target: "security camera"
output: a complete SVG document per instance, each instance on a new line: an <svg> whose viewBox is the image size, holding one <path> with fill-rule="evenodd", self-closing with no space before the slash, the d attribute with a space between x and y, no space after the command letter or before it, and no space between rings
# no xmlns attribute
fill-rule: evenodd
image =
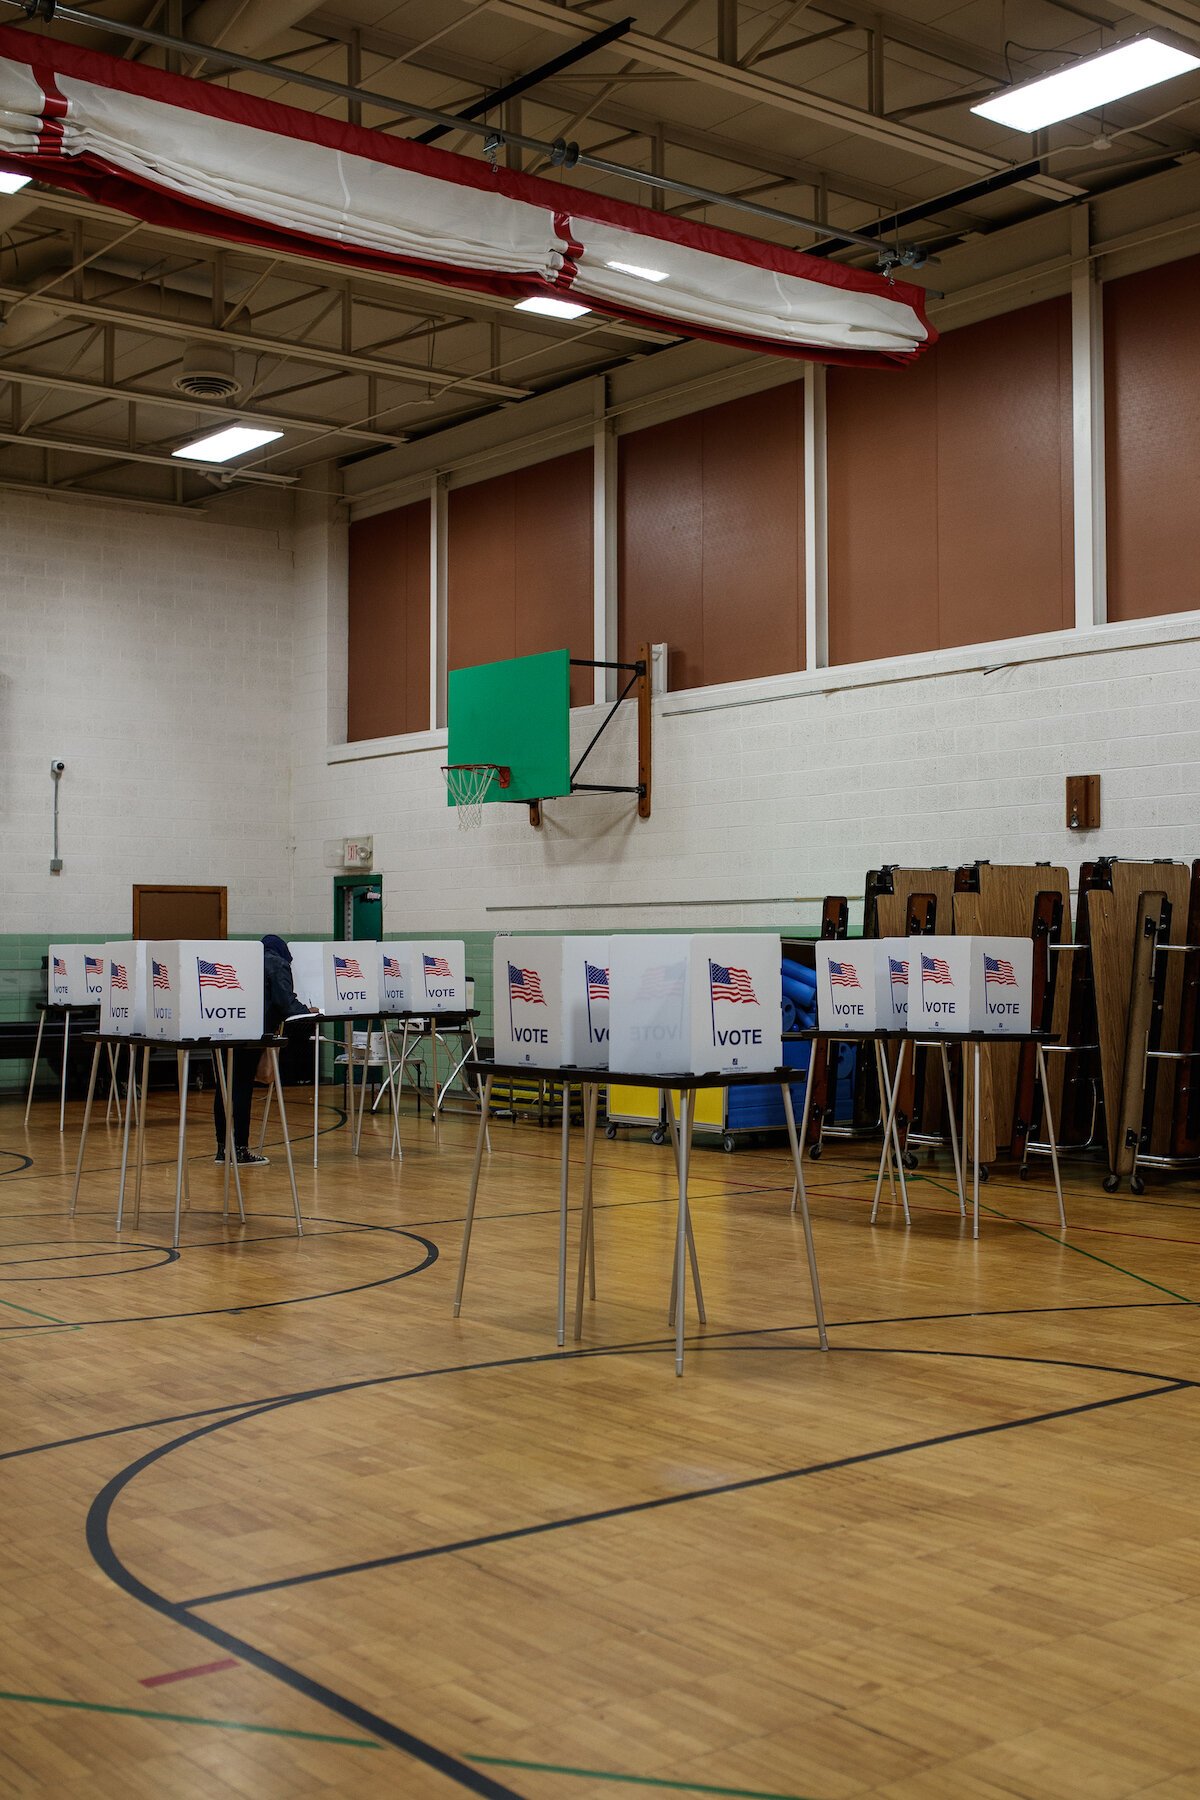
<svg viewBox="0 0 1200 1800"><path fill-rule="evenodd" d="M55 759L51 761L50 765L52 777L56 779L61 776L65 769L66 765L64 761Z"/></svg>

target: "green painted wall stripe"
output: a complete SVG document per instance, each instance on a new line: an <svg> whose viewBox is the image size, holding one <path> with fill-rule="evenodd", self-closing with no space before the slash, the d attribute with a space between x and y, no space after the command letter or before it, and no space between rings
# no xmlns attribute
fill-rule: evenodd
<svg viewBox="0 0 1200 1800"><path fill-rule="evenodd" d="M377 1741L260 1724L159 1711L154 1709L131 1707L12 1692L0 1691L0 1700L18 1703L177 1723L192 1724L280 1737L378 1750L384 1747Z"/></svg>
<svg viewBox="0 0 1200 1800"><path fill-rule="evenodd" d="M736 1800L808 1800L805 1796L644 1776L514 1759L476 1755L469 1755L465 1760L482 1765L494 1766L573 1777L715 1796L729 1796Z"/></svg>

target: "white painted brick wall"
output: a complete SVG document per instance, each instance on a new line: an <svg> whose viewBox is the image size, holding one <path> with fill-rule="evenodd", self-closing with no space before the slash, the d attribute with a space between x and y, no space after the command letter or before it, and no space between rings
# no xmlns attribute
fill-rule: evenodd
<svg viewBox="0 0 1200 1800"><path fill-rule="evenodd" d="M172 515L0 491L0 930L123 933L129 929L132 885L140 881L223 883L229 887L231 932L259 931L291 917L290 772L293 574L290 499L224 499L206 516ZM51 876L51 758L66 761L60 796L61 875Z"/></svg>
<svg viewBox="0 0 1200 1800"><path fill-rule="evenodd" d="M1192 859L1200 846L1200 614L1091 634L1085 656L1074 634L708 692L666 696L655 711L653 818L639 823L630 802L589 797L549 804L543 832L531 830L523 807L489 809L478 835L460 835L443 799L440 746L327 765L322 730L329 645L328 608L340 619L326 532L315 507L297 545L303 714L298 723L294 793L297 929L323 930L330 907L331 871L323 864L323 845L354 833L373 833L388 930L650 928L704 918L728 924L812 923L815 907L785 903L782 896L861 893L865 870L883 861L952 864L975 859L1078 863L1097 854ZM1070 833L1064 825L1064 776L1100 772L1104 825L1097 833ZM592 779L632 780L634 729L629 705ZM581 749L601 715L592 708L573 716L573 740ZM726 705L735 696L763 704Z"/></svg>

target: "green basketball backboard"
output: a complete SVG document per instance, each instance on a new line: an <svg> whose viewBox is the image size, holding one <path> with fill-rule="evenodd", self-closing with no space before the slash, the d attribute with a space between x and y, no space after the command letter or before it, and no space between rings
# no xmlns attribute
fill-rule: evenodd
<svg viewBox="0 0 1200 1800"><path fill-rule="evenodd" d="M448 764L496 764L511 771L507 788L494 783L485 796L486 802L529 802L571 793L569 651L565 649L450 671L448 677Z"/></svg>

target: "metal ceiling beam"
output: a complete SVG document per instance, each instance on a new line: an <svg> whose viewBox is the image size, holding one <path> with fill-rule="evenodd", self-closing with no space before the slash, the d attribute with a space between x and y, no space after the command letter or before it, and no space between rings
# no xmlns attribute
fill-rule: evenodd
<svg viewBox="0 0 1200 1800"><path fill-rule="evenodd" d="M0 383L7 381L76 395L83 399L110 400L198 413L232 423L243 423L287 430L307 430L327 434L333 429L346 437L388 447L397 447L409 441L405 434L391 434L351 424L339 427L328 418L319 420L264 412L256 407L246 408L193 399L181 393L158 393L51 373L33 371L0 363Z"/></svg>
<svg viewBox="0 0 1200 1800"><path fill-rule="evenodd" d="M1200 42L1200 5L1195 4L1195 0L1126 0L1126 10L1172 30L1193 41Z"/></svg>
<svg viewBox="0 0 1200 1800"><path fill-rule="evenodd" d="M465 122L480 117L494 108L522 95L547 78L557 74L627 33L634 21L630 16L606 27L532 70L484 93L476 100L462 108L459 115ZM449 127L436 126L420 135L419 142L432 143L449 133Z"/></svg>
<svg viewBox="0 0 1200 1800"><path fill-rule="evenodd" d="M0 443L104 459L116 463L132 462L198 474L208 474L277 487L289 487L295 484L296 476L275 474L244 467L236 469L224 464L183 461L170 455L145 452L110 442L76 440L49 435L38 435L0 430Z"/></svg>
<svg viewBox="0 0 1200 1800"><path fill-rule="evenodd" d="M651 144L660 135L665 144L735 166L773 174L815 187L823 184L829 192L871 207L891 211L896 207L897 193L887 187L780 153L773 149L652 116L608 100L590 112L593 121L644 137ZM364 28L360 35L363 52L473 86L484 86L497 72L485 62L437 47L426 51L418 42L381 29ZM578 95L544 82L530 104L570 115L578 106ZM351 27L320 10L307 17L302 28L342 43L350 40ZM282 83L287 80L287 69L276 70Z"/></svg>
<svg viewBox="0 0 1200 1800"><path fill-rule="evenodd" d="M127 494L111 490L86 488L73 484L68 489L54 482L27 481L9 477L0 477L0 490L33 493L61 498L68 493L100 503L175 513L183 511L203 512L208 509L194 502L155 500L131 493Z"/></svg>
<svg viewBox="0 0 1200 1800"><path fill-rule="evenodd" d="M809 119L839 133L865 137L890 149L924 160L964 169L980 177L1009 169L1012 161L906 126L809 90L803 90L753 69L732 67L690 48L635 31L622 38L622 53L638 61L667 69L739 96L746 104L760 104ZM490 9L529 28L577 34L587 29L587 21L547 0L490 0ZM1044 197L1056 200L1078 197L1082 190L1074 185L1040 173L1021 184Z"/></svg>
<svg viewBox="0 0 1200 1800"><path fill-rule="evenodd" d="M419 366L396 363L359 352L347 352L244 332L234 332L140 311L69 298L50 290L36 294L37 305L53 312L189 342L197 342L276 355L286 362L304 362L353 374L376 375L402 382L494 398L524 398L531 390L467 375L458 375L442 370L422 370ZM28 290L0 285L0 304L7 305L34 298Z"/></svg>

